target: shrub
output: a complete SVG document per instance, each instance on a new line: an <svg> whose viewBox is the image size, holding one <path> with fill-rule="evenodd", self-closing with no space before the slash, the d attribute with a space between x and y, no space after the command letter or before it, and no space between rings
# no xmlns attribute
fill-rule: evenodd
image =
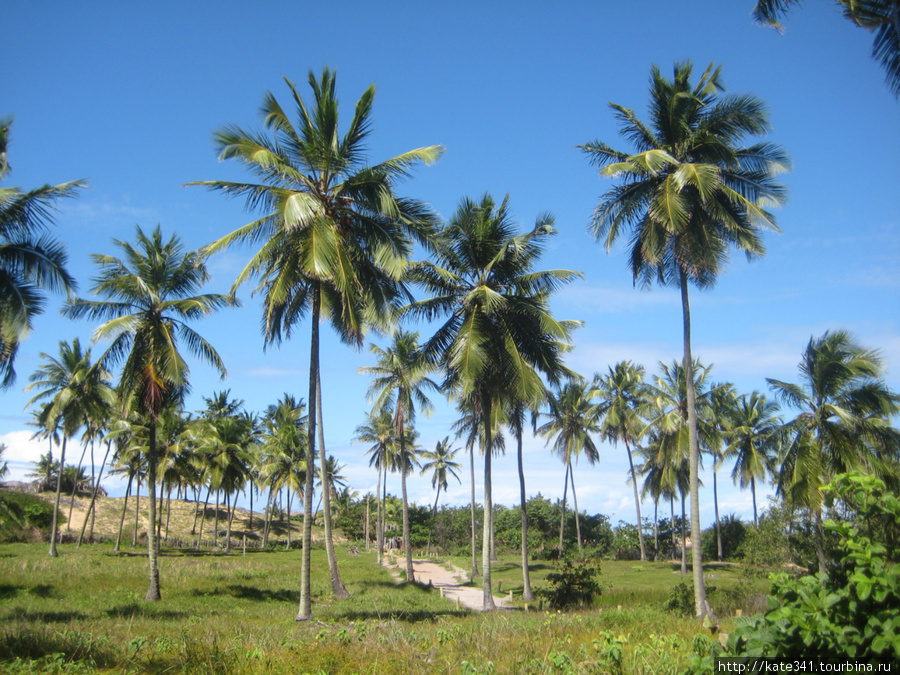
<svg viewBox="0 0 900 675"><path fill-rule="evenodd" d="M852 658L869 663L897 662L900 658L900 564L892 562L887 547L865 533L884 535L900 525L900 503L880 479L855 472L838 476L824 489L829 507L840 501L853 515L848 522L825 521L825 527L838 537L844 563L825 574L809 575L796 579L784 574L772 575L773 584L769 599L769 611L738 626L730 636L722 656L761 656L803 659L812 656L823 661ZM695 661L692 672L708 672L712 665L708 658Z"/></svg>
<svg viewBox="0 0 900 675"><path fill-rule="evenodd" d="M546 600L552 609L570 609L578 607L587 607L591 605L596 597L601 596L602 590L600 583L596 578L600 575L600 562L596 559L591 559L576 561L567 558L557 565L555 571L547 574L547 580L550 584L549 588L540 589L538 593Z"/></svg>
<svg viewBox="0 0 900 675"><path fill-rule="evenodd" d="M741 546L746 536L748 528L735 514L723 516L720 520L720 526L724 560L731 560L740 556ZM718 560L718 549L715 526L703 530L701 541L704 560Z"/></svg>
<svg viewBox="0 0 900 675"><path fill-rule="evenodd" d="M39 531L42 537L48 537L52 523L53 505L37 496L20 492L6 491L0 491L0 542L28 541L32 539L35 530ZM59 524L65 524L64 514L59 513Z"/></svg>

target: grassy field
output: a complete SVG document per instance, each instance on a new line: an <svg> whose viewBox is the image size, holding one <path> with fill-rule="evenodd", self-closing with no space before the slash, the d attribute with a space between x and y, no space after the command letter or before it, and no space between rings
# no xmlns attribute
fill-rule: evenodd
<svg viewBox="0 0 900 675"><path fill-rule="evenodd" d="M670 589L691 579L678 573L678 563L602 562L603 593L592 610L575 613L550 612L516 599L512 608L483 615L459 610L433 589L394 581L387 570L376 565L374 552L349 553L346 544L338 547L340 570L352 598L340 601L331 600L324 549L313 546L314 621L297 623L300 551L285 549L286 529L275 529L276 550L235 547L230 555L211 547L214 507L207 509L203 545L196 550L190 533L194 504L173 501L170 546L164 548L160 563L163 601L151 604L143 601L148 584L146 548L130 546L135 511L131 500L121 552L113 552L112 541L121 515L122 499L103 499L98 510L95 533L107 541L90 545L61 544L59 558L49 558L46 544L0 544L0 672L307 673L677 673L716 636L693 620L662 610ZM746 582L734 565L710 565L705 571L723 632L729 630L735 608L750 609L767 586L765 581ZM516 554L503 557L493 566L493 583L518 598L521 593L521 572ZM259 518L250 531L248 513L235 516L233 539L237 542L258 537ZM554 563L533 563L532 586L539 590ZM88 500L78 499L73 513L71 533L77 536ZM469 560L447 559L466 570ZM139 541L147 525L138 520ZM220 542L226 523L219 521Z"/></svg>

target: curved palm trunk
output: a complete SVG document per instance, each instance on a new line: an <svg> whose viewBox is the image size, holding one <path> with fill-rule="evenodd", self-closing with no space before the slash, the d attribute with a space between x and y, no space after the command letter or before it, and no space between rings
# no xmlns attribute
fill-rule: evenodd
<svg viewBox="0 0 900 675"><path fill-rule="evenodd" d="M302 539L300 599L297 621L304 621L312 619L311 604L311 585L310 581L311 563L311 541L313 496L314 462L316 438L316 414L310 414L308 424L308 444L307 469L305 473L304 504L304 513ZM316 401L319 361L319 326L321 307L321 299L318 287L313 289L311 319L310 369L309 380L309 396L310 406L314 406Z"/></svg>
<svg viewBox="0 0 900 675"><path fill-rule="evenodd" d="M233 495L229 492L225 492L226 510L228 514L228 519L226 535L226 542L225 553L231 553L231 537L233 520L235 507Z"/></svg>
<svg viewBox="0 0 900 675"><path fill-rule="evenodd" d="M60 467L58 472L55 499L55 503L52 520L51 529L51 537L49 553L49 557L58 557L57 544L57 539L58 517L60 503L62 478L63 473L66 445L66 438L64 434L61 448L60 461Z"/></svg>
<svg viewBox="0 0 900 675"><path fill-rule="evenodd" d="M574 512L576 527L576 534L578 542L579 556L583 558L583 545L580 528L579 512L577 502L577 498L574 480L574 471L570 470L569 474L572 487Z"/></svg>
<svg viewBox="0 0 900 675"><path fill-rule="evenodd" d="M365 549L366 551L370 550L370 497L367 493L366 500L366 509L364 533L365 539Z"/></svg>
<svg viewBox="0 0 900 675"><path fill-rule="evenodd" d="M474 458L474 443L470 447L470 465L471 487L471 540L472 562L472 569L471 578L474 579L479 574L477 562L476 511L476 496L475 481Z"/></svg>
<svg viewBox="0 0 900 675"><path fill-rule="evenodd" d="M133 481L134 475L130 473L125 495L117 538L113 551L117 553L120 549L120 545L127 508L127 504Z"/></svg>
<svg viewBox="0 0 900 675"><path fill-rule="evenodd" d="M628 439L627 433L622 433L626 447L629 463L630 471L634 492L636 510L637 524L637 528L639 540L641 561L646 561L647 558L646 553L643 532L643 527L637 481L634 466L632 453Z"/></svg>
<svg viewBox="0 0 900 675"><path fill-rule="evenodd" d="M317 374L317 393L315 407L318 424L319 454L319 461L321 469L322 487L322 494L326 549L332 588L333 597L346 598L351 596L343 584L338 567L334 548L331 512L330 482L326 474L327 460L327 454L324 439L324 431L322 411L321 376L320 370Z"/></svg>
<svg viewBox="0 0 900 675"><path fill-rule="evenodd" d="M689 472L691 524L693 574L695 604L695 615L701 618L711 613L706 594L702 564L701 530L699 496L699 454L698 431L691 345L691 330L687 275L682 268L680 274L684 332L684 367L686 382L688 413L689 441L690 448L689 459Z"/></svg>
<svg viewBox="0 0 900 675"><path fill-rule="evenodd" d="M220 503L220 494L221 490L217 488L216 493L216 502L215 506L214 527L213 545L216 549L218 546L218 532Z"/></svg>
<svg viewBox="0 0 900 675"><path fill-rule="evenodd" d="M289 487L287 491L286 506L286 529L287 537L285 550L290 550L291 546L291 534L292 530L291 523L291 511L292 491Z"/></svg>
<svg viewBox="0 0 900 675"><path fill-rule="evenodd" d="M569 466L568 461L565 466L564 487L564 492L562 502L562 512L560 525L559 546L560 555L563 553L564 547L564 533L565 517L567 494L569 479L570 466Z"/></svg>
<svg viewBox="0 0 900 675"><path fill-rule="evenodd" d="M676 534L676 529L674 519L674 497L670 497L670 519L672 530L671 536L672 542L672 560L674 561L677 553Z"/></svg>
<svg viewBox="0 0 900 675"><path fill-rule="evenodd" d="M135 503L136 512L135 515L135 521L133 530L132 547L137 546L137 539L139 523L140 499L140 490L142 481L142 477L140 473L140 468L138 468L137 482L136 486ZM140 467L140 456L138 462L138 467Z"/></svg>
<svg viewBox="0 0 900 675"><path fill-rule="evenodd" d="M275 491L270 488L266 506L262 542L262 548L266 548L268 543L268 538L270 530L271 515L273 498L275 493Z"/></svg>
<svg viewBox="0 0 900 675"><path fill-rule="evenodd" d="M496 609L492 594L491 581L491 546L493 525L492 508L491 464L492 454L491 401L489 397L483 396L483 410L485 429L485 446L484 509L482 565L483 577L483 610L487 611Z"/></svg>
<svg viewBox="0 0 900 675"><path fill-rule="evenodd" d="M654 561L658 560L659 546L659 536L658 519L658 499L654 499L654 523L653 527L654 539Z"/></svg>
<svg viewBox="0 0 900 675"><path fill-rule="evenodd" d="M81 475L81 469L88 445L85 442L79 462L78 467L73 477L73 484L70 502L70 508L68 518L66 525L67 532L72 530L70 526L72 517L76 491L77 491L78 483L77 477ZM64 465L61 464L61 474Z"/></svg>
<svg viewBox="0 0 900 675"><path fill-rule="evenodd" d="M93 514L102 476L110 450L111 442L107 442L107 449L97 478L96 478L92 497L82 528L77 545L78 548L82 544L84 537L88 520L88 516Z"/></svg>
<svg viewBox="0 0 900 675"><path fill-rule="evenodd" d="M198 535L196 549L199 550L201 545L202 540L202 536L205 520L207 509L212 488L211 485L208 489L205 501L204 501L202 514L200 518L200 526Z"/></svg>
<svg viewBox="0 0 900 675"><path fill-rule="evenodd" d="M156 451L156 416L151 413L149 428L148 469L148 491L149 513L148 542L149 576L149 585L145 600L150 601L159 601L161 597L159 578L158 558L159 554L159 542L156 532L156 464L157 460Z"/></svg>
<svg viewBox="0 0 900 675"><path fill-rule="evenodd" d="M530 573L528 561L528 544L527 540L528 526L528 521L526 507L526 490L523 463L523 457L522 436L521 429L517 429L517 463L520 492L521 516L521 562L523 574L523 592L522 597L523 601L534 601L534 595L530 583Z"/></svg>

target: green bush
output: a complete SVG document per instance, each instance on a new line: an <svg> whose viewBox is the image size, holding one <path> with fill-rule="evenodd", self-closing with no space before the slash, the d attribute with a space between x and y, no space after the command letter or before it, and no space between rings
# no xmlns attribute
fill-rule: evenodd
<svg viewBox="0 0 900 675"><path fill-rule="evenodd" d="M769 599L769 611L740 624L730 635L724 651L717 649L721 656L760 656L804 659L814 657L823 661L851 658L874 664L900 661L900 566L889 557L896 554L879 541L867 535L893 532L900 524L900 502L879 478L854 472L837 476L825 489L828 507L841 506L852 515L848 521L827 520L824 527L838 537L844 563L831 569L828 574L809 575L796 579L784 574L772 575L773 586ZM712 665L710 658L696 660L691 672L708 672Z"/></svg>
<svg viewBox="0 0 900 675"><path fill-rule="evenodd" d="M602 588L597 578L600 574L600 562L596 559L591 559L576 561L567 558L556 565L555 571L548 573L546 578L551 587L538 590L539 595L545 599L551 608L560 610L587 607L593 604L594 599L602 594Z"/></svg>
<svg viewBox="0 0 900 675"><path fill-rule="evenodd" d="M732 560L740 556L741 547L746 536L748 528L735 514L723 516L720 520L720 527L722 540L723 556L725 560ZM715 526L703 530L701 540L703 560L713 561L718 559L718 546L716 537Z"/></svg>
<svg viewBox="0 0 900 675"><path fill-rule="evenodd" d="M0 494L0 542L14 542L27 541L33 539L35 530L40 532L41 537L48 537L52 522L53 506L39 497L26 493L2 490ZM65 524L65 518L61 512L59 518L59 524Z"/></svg>

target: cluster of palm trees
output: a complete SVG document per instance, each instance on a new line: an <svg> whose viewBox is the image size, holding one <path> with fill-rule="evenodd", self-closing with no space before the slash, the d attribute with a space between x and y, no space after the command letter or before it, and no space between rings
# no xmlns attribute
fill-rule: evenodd
<svg viewBox="0 0 900 675"><path fill-rule="evenodd" d="M122 256L94 255L99 271L92 292L103 300L68 299L64 314L101 322L93 337L111 344L95 363L77 342L61 344L61 358L72 361L60 370L50 356L33 379L45 435L62 437L60 465L64 466L65 440L83 428L88 439L101 437L134 454L132 477L148 486L150 600L160 599L158 487L224 495L230 531L235 496L250 480L252 464L271 504L277 493L302 497L303 517L299 621L312 618L310 571L315 476L320 476L325 541L334 596L346 596L334 552L330 483L339 471L326 452L319 363L320 325L326 319L344 343L360 348L371 331L390 337L390 347L373 346L372 412L356 436L371 445L372 465L379 470L377 536L380 557L384 539L384 496L388 470L401 473L407 577L413 580L405 479L417 466L415 414L430 412L432 391L448 396L459 409L458 437L466 439L473 477L475 445L483 454L484 506L482 565L485 610L493 607L492 456L505 448L504 426L516 440L522 510L522 552L525 598L530 598L522 441L527 414L537 432L548 437L565 466L565 489L575 493L574 468L581 453L594 462L599 455L594 436L625 445L640 523L639 475L653 500L690 497L692 539L700 541L699 469L702 451L719 461L735 456L737 480L755 489L780 451L779 488L819 515L818 487L829 473L856 463L880 472L896 469L896 434L888 423L898 400L881 382L877 355L858 348L846 334L830 333L809 345L803 385L770 382L780 401L805 411L786 426L761 394L738 397L728 385L706 385L709 371L692 356L689 286L712 287L733 248L752 258L763 254L761 230L778 228L767 206L781 203L785 193L774 177L788 166L784 150L768 142L743 143L769 130L764 105L752 96L725 95L720 70L712 65L693 83L691 63L681 63L669 80L655 67L651 74L651 121L643 123L630 108L610 104L635 152L618 151L598 140L581 146L603 175L618 181L596 208L592 233L610 249L625 232L630 240L629 268L636 283L674 285L682 292L684 359L664 366L651 384L640 366L622 362L589 383L564 364L578 321L555 319L549 305L554 291L582 276L573 270L540 270L538 262L555 232L551 214L542 214L522 232L510 216L509 198L464 198L445 224L422 202L396 194L396 186L417 164L431 164L443 154L440 145L419 148L371 166L364 159L375 87L364 91L343 134L339 127L335 72L309 73L310 102L288 81L296 123L271 92L263 98L261 133L227 125L214 135L221 159L235 159L254 176L250 182L212 181L190 183L242 199L260 217L198 251L185 251L177 237L135 230L136 244L114 241ZM264 346L285 341L308 317L311 330L307 403L287 395L257 419L226 395L212 398L194 420L178 414L189 388L189 371L178 345L226 375L220 356L188 323L237 302L236 290L250 280L262 298ZM241 243L257 246L228 295L200 293L209 256ZM3 303L1 356L7 376L30 303ZM427 455L437 499L458 468L447 439ZM64 276L64 258L48 269L29 267L22 261L19 281L72 290L75 283ZM817 355L836 339L842 346L829 347L844 381L817 393L813 380ZM696 613L707 612L699 545L692 547ZM426 341L399 326L410 319L436 328ZM473 479L473 574L477 570ZM112 409L115 425L98 421ZM194 451L203 455L203 463L186 459ZM70 193L74 185L53 193L54 198ZM250 461L260 447L264 461ZM110 372L121 372L113 389Z"/></svg>

